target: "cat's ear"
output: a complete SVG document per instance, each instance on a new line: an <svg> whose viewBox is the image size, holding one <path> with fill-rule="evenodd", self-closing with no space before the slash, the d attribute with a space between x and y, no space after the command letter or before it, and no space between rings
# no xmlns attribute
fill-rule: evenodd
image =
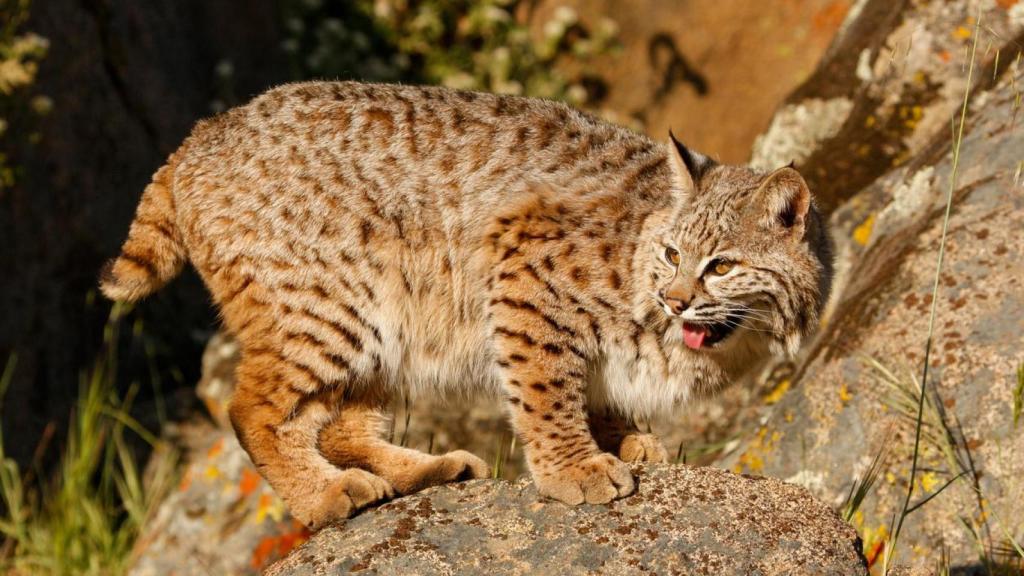
<svg viewBox="0 0 1024 576"><path fill-rule="evenodd" d="M715 163L712 159L690 150L676 138L671 130L669 130L669 154L674 178L679 187L689 193L697 192L700 180Z"/></svg>
<svg viewBox="0 0 1024 576"><path fill-rule="evenodd" d="M811 195L807 183L796 169L791 165L775 170L763 178L757 192L757 196L762 212L762 224L767 228L774 228L786 230L799 238L803 236L808 212L811 206Z"/></svg>

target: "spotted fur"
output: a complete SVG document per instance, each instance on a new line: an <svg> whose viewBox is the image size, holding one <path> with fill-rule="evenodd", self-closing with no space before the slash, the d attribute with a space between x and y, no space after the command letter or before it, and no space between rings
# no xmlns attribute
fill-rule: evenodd
<svg viewBox="0 0 1024 576"><path fill-rule="evenodd" d="M476 389L504 395L540 493L571 503L606 501L633 491L632 475L621 460L665 460L665 451L653 437L639 434L631 422L666 412L698 390L714 388L738 376L770 352L792 352L814 322L827 291L829 272L825 235L802 178L789 167L765 176L742 167L717 165L677 144L660 144L554 102L424 87L318 82L283 86L198 125L145 191L121 254L102 276L101 288L111 299L136 300L159 288L191 260L243 350L230 416L240 440L258 468L300 519L315 528L396 493L406 494L434 484L488 475L486 463L464 451L430 456L383 440L387 406L395 394L457 396ZM733 320L741 311L743 325L716 347L694 351L681 344L681 323ZM724 257L735 263L730 273L712 278L701 272L710 260ZM680 254L678 266L664 260L667 246ZM690 296L687 309L678 310L684 292Z"/></svg>

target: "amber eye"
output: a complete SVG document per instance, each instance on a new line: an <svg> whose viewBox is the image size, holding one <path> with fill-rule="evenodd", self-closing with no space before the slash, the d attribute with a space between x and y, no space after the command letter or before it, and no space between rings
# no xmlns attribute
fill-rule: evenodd
<svg viewBox="0 0 1024 576"><path fill-rule="evenodd" d="M680 262L680 253L675 249L671 247L666 247L664 255L667 262L671 263L673 265L678 265Z"/></svg>
<svg viewBox="0 0 1024 576"><path fill-rule="evenodd" d="M715 263L715 264L710 270L716 275L724 275L731 271L734 267L734 263L728 261L720 260Z"/></svg>

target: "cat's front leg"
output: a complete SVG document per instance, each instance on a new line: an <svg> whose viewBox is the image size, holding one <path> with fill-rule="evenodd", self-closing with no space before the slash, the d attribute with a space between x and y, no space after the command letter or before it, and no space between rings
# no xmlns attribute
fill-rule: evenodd
<svg viewBox="0 0 1024 576"><path fill-rule="evenodd" d="M511 298L495 299L493 339L496 361L501 369L509 399L513 426L523 440L527 463L540 494L569 504L604 503L634 492L634 480L628 466L616 457L601 450L590 432L584 395L586 362L585 354L579 347L583 335L552 312L545 312L533 304Z"/></svg>

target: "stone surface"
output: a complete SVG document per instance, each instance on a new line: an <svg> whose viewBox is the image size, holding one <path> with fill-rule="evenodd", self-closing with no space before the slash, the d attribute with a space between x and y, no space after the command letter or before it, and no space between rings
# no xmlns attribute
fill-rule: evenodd
<svg viewBox="0 0 1024 576"><path fill-rule="evenodd" d="M473 573L558 575L655 573L660 574L862 574L866 571L858 539L852 528L801 488L770 479L744 477L716 469L666 465L633 468L639 474L638 493L608 505L572 507L539 499L528 478L512 482L484 480L433 488L368 511L342 525L327 527L266 573L272 576L355 573L428 575Z"/></svg>
<svg viewBox="0 0 1024 576"><path fill-rule="evenodd" d="M971 80L975 88L983 89L992 85L996 66L1003 69L1014 60L1024 42L1024 5L1014 0L946 0L938 3L913 0L862 0L855 2L831 46L813 74L787 98L764 135L754 145L752 164L770 169L795 161L823 208L829 212L886 173L926 151L936 134L948 135L950 118L959 106L966 79L966 64L977 18L981 16L983 38L977 58L979 73Z"/></svg>
<svg viewBox="0 0 1024 576"><path fill-rule="evenodd" d="M937 312L928 386L939 394L927 403L922 472L915 480L915 501L936 493L945 482L962 471L966 474L907 520L898 554L899 560L918 566L933 566L941 550L948 550L954 566L978 570L977 542L962 522L975 526L981 535L980 546L998 562L1008 536L1024 542L1024 458L1024 422L1013 416L1024 367L1024 168L1024 131L1019 125L1021 70L1012 66L992 89L972 96L937 300ZM860 193L834 215L835 230L845 244L842 255L845 280L831 310L829 323L809 350L790 391L782 396L767 420L725 464L736 469L802 482L819 498L838 507L882 447L887 449L879 480L854 520L865 539L869 562L879 560L892 514L898 510L907 489L913 440L912 421L906 415L908 397L913 400L921 374L943 214L953 163L948 126L923 152Z"/></svg>

